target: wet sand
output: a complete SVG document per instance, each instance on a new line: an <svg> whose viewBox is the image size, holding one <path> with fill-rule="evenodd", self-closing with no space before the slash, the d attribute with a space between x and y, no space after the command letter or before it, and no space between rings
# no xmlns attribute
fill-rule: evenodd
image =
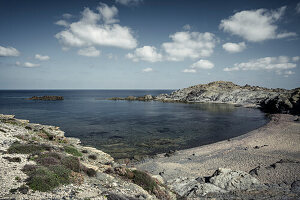
<svg viewBox="0 0 300 200"><path fill-rule="evenodd" d="M197 177L210 176L217 168L229 168L235 170L239 170L247 172L256 177L263 183L276 184L290 184L296 180L300 180L300 125L299 121L295 121L295 116L283 114L275 114L270 116L271 119L269 123L262 127L246 134L232 139L198 147L190 149L182 150L176 152L169 157L162 153L155 158L146 160L134 166L140 170L144 170L154 175L160 175L166 181L176 178L183 177Z"/></svg>

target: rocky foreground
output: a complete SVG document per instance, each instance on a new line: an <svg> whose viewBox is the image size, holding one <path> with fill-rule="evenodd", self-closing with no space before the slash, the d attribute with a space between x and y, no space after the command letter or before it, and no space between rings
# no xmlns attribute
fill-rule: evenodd
<svg viewBox="0 0 300 200"><path fill-rule="evenodd" d="M101 151L91 147L85 147L80 145L80 140L75 138L66 138L63 132L57 127L30 123L26 120L15 119L13 115L0 115L0 199L30 199L122 199L177 199L176 194L172 192L156 179L144 172L115 163L111 156Z"/></svg>
<svg viewBox="0 0 300 200"><path fill-rule="evenodd" d="M217 81L206 84L201 84L182 89L175 91L170 94L163 94L156 96L147 95L142 97L135 97L131 96L123 98L109 98L112 100L126 100L133 101L131 100L147 101L154 100L166 102L198 103L225 103L234 104L240 106L253 107L257 107L262 109L266 112L273 113L283 113L300 114L300 88L290 90L282 89L273 89L265 88L257 86L252 86L248 85L242 86L237 85L231 82L221 81Z"/></svg>

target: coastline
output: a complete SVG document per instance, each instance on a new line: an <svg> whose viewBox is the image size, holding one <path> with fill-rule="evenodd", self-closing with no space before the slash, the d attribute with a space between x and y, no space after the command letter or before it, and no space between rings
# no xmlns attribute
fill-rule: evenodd
<svg viewBox="0 0 300 200"><path fill-rule="evenodd" d="M177 195L190 199L207 199L214 198L219 199L240 198L245 199L270 197L270 199L280 199L287 196L291 199L300 198L299 185L294 190L294 186L300 179L300 133L300 123L295 121L295 116L284 114L272 114L270 122L262 127L235 138L189 149L182 150L172 153L158 155L154 158L150 158L137 164L132 169L117 163L107 154L94 148L81 146L78 138L64 138L64 132L57 127L37 124L32 124L27 120L19 120L10 115L1 115L1 119L6 118L13 121L6 123L0 122L1 133L0 142L1 152L0 163L2 170L0 177L5 186L0 191L0 197L5 199L16 198L49 199L53 198L80 199L86 198L95 199L104 199L111 196L134 198L149 199L178 199ZM25 194L19 192L13 193L9 190L22 185L26 179L26 175L20 170L24 165L34 163L23 154L12 154L8 156L18 157L22 160L20 163L10 162L6 160L7 155L6 151L13 142L19 140L18 135L28 135L29 127L31 127L30 131L36 128L40 130L52 130L58 138L67 139L69 143L81 151L85 150L98 156L96 160L91 160L87 154L80 158L85 166L95 169L98 177L85 177L84 183L79 185L74 184L68 185L63 185L51 192L30 191ZM135 169L146 172L158 183L163 184L163 194L168 196L159 197L137 185L130 180L123 178L127 171ZM238 174L238 179L242 183L233 189L223 188L217 184L213 185L204 181L216 176L217 170L225 170L230 170L226 176L233 173ZM243 188L239 187L248 182L252 183ZM23 182L15 180L17 176L22 178ZM45 143L53 143L46 140ZM231 181L237 181L234 177Z"/></svg>
<svg viewBox="0 0 300 200"><path fill-rule="evenodd" d="M229 168L233 170L245 171L251 174L264 184L274 185L278 186L283 185L290 188L293 183L300 180L300 123L295 121L296 116L285 114L272 114L270 122L262 127L232 139L184 150L180 150L170 155L161 154L152 159L148 159L136 165L138 169L147 171L152 174L158 176L171 186L174 180L196 179L199 177L208 177L212 174L219 168Z"/></svg>

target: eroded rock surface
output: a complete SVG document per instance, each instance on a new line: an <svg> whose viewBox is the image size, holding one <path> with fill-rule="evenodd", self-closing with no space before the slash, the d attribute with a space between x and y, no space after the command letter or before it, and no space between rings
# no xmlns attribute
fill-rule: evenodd
<svg viewBox="0 0 300 200"><path fill-rule="evenodd" d="M243 106L260 107L268 112L275 113L300 113L300 106L299 108L300 100L300 87L292 90L262 88L264 87L246 85L242 86L237 85L231 82L221 81L217 81L206 84L201 84L182 89L175 91L170 94L162 94L154 98L157 100L169 102L178 101L178 102L195 103L195 102L202 103L227 103L241 105Z"/></svg>

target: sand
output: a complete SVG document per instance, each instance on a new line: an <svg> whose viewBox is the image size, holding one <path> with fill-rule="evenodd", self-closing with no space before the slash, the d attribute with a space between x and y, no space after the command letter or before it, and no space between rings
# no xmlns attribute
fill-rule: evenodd
<svg viewBox="0 0 300 200"><path fill-rule="evenodd" d="M228 168L248 172L259 179L262 183L279 184L290 184L295 181L300 179L300 125L299 121L295 121L296 116L281 114L275 114L270 116L271 119L269 123L262 127L246 134L232 139L194 148L178 151L169 157L161 154L154 158L146 160L134 166L140 170L144 170L154 175L160 175L166 181L180 177L197 177L210 176L217 168Z"/></svg>

